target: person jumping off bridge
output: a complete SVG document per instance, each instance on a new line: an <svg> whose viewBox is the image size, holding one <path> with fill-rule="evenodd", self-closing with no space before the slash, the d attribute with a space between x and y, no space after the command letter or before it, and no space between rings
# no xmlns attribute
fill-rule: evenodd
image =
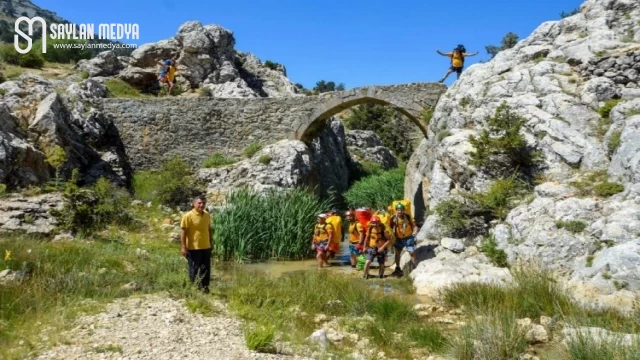
<svg viewBox="0 0 640 360"><path fill-rule="evenodd" d="M438 50L436 50L440 55L450 57L451 59L451 67L444 76L439 82L443 83L450 74L455 71L457 74L457 78L459 78L464 66L464 58L477 55L480 52L476 52L471 54L467 54L464 45L459 45L452 51L454 52L446 53L441 52Z"/></svg>

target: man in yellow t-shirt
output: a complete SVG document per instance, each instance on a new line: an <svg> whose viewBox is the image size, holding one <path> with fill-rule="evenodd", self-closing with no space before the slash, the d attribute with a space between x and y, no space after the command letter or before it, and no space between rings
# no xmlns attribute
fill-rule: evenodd
<svg viewBox="0 0 640 360"><path fill-rule="evenodd" d="M451 59L451 66L449 70L439 82L443 83L450 74L455 71L457 75L458 80L464 67L464 58L477 55L480 52L476 52L468 55L465 51L466 49L459 44L452 52L448 53L443 53L437 50L438 54L452 58Z"/></svg>
<svg viewBox="0 0 640 360"><path fill-rule="evenodd" d="M318 267L319 269L328 264L328 257L327 253L329 250L329 246L335 235L334 229L332 225L326 221L328 217L326 214L322 213L317 216L318 223L314 226L314 230L312 240L312 250L316 250L316 256Z"/></svg>
<svg viewBox="0 0 640 360"><path fill-rule="evenodd" d="M209 288L211 272L211 262L213 235L213 231L211 228L212 220L209 213L205 211L206 199L204 196L197 196L194 200L192 210L182 216L180 227L181 227L181 255L187 258L189 267L189 278L192 283L196 282L199 289L209 294Z"/></svg>

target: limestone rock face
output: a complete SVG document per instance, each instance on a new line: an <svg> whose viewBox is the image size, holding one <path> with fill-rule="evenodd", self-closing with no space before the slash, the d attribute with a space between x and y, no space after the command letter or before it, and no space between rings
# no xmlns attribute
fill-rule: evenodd
<svg viewBox="0 0 640 360"><path fill-rule="evenodd" d="M584 300L628 308L640 292L635 274L640 265L637 255L640 190L640 67L640 2L629 0L586 0L577 14L560 20L543 23L529 36L510 49L501 51L489 62L471 65L439 100L429 126L429 140L424 140L407 165L405 197L413 200L416 212L432 210L441 201L451 198L457 190L484 192L493 178L468 163L468 151L473 150L468 138L486 128L486 117L493 115L500 104L505 103L526 121L521 131L529 146L540 151L543 161L538 174L540 180L531 195L509 212L503 223L486 223L499 247L506 252L509 263L529 259L557 271ZM439 241L446 236L435 214L427 217L418 237L422 241ZM621 193L599 194L590 188L607 181L620 183L624 189ZM420 264L411 276L415 279L423 278L431 266ZM458 275L448 274L451 279L464 279L465 266L451 267ZM596 183L588 179L590 174L600 174ZM442 240L442 245L451 246L451 240Z"/></svg>
<svg viewBox="0 0 640 360"><path fill-rule="evenodd" d="M347 147L349 152L354 160L359 161L369 161L380 165L385 170L389 170L398 166L397 158L394 155L388 148L384 147L381 140L373 131L361 130L350 130L345 132Z"/></svg>
<svg viewBox="0 0 640 360"><path fill-rule="evenodd" d="M253 54L239 52L234 49L235 43L233 32L218 25L203 25L196 21L190 21L181 25L174 37L154 43L145 44L134 50L128 60L120 59L110 52L101 53L97 58L80 62L77 68L88 72L90 76L116 76L135 87L144 91L155 92L159 89L158 77L160 72L160 62L170 59L175 59L177 68L177 84L185 90L196 88L205 88L212 97L227 98L279 97L303 96L287 77L285 68L281 65L268 67Z"/></svg>

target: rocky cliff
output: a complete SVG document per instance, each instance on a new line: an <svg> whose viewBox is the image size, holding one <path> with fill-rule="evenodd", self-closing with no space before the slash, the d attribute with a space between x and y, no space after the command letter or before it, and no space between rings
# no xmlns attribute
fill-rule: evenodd
<svg viewBox="0 0 640 360"><path fill-rule="evenodd" d="M484 224L513 264L522 259L534 260L563 274L578 295L590 299L629 308L640 290L640 159L638 155L640 112L640 2L633 0L589 0L583 3L578 14L563 19L542 24L528 37L511 49L502 51L490 62L470 66L439 101L430 124L430 139L423 141L407 166L406 196L414 200L417 212L430 210L420 234L423 247L439 245L434 258L422 262L412 274L421 292L432 293L446 283L471 280L506 281L509 275L490 265L486 257L476 251L481 239L447 239L437 216L432 212L438 203L451 198L460 190L480 192L487 189L490 177L486 172L469 164L470 136L479 134L500 104L505 103L526 120L522 132L530 147L541 152L543 162L536 170L535 191L501 221ZM625 188L617 194L598 195L586 188L618 181ZM572 221L587 224L583 231L570 231L562 225ZM446 250L452 242L462 246L462 253Z"/></svg>
<svg viewBox="0 0 640 360"><path fill-rule="evenodd" d="M218 25L203 25L195 20L182 24L174 37L154 43L145 44L134 50L130 57L118 56L112 51L103 52L93 59L80 61L76 66L77 70L86 71L90 77L116 77L143 91L155 93L158 89L159 62L169 59L175 59L177 67L176 82L183 90L196 88L207 89L213 97L232 98L273 97L302 96L286 75L286 69L281 65L268 67L252 54L240 52L234 49L235 39L232 32Z"/></svg>

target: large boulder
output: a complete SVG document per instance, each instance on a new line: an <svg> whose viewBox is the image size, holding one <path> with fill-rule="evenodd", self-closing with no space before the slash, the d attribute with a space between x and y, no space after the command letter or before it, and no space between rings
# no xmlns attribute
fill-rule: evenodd
<svg viewBox="0 0 640 360"><path fill-rule="evenodd" d="M41 184L49 180L49 167L45 160L45 155L28 142L28 134L17 126L14 118L10 113L7 105L0 103L0 183L7 184L12 187L25 187L29 185Z"/></svg>
<svg viewBox="0 0 640 360"><path fill-rule="evenodd" d="M32 197L25 197L18 195L14 195L0 199L0 235L4 232L22 231L30 234L45 235L52 235L57 224L57 220L51 213L52 210L61 210L63 206L63 201L60 194L46 194Z"/></svg>
<svg viewBox="0 0 640 360"><path fill-rule="evenodd" d="M389 170L398 166L397 158L394 155L388 148L384 147L381 140L373 131L363 130L350 130L345 132L347 148L353 159L360 162L365 161L372 162L380 165L385 170Z"/></svg>
<svg viewBox="0 0 640 360"><path fill-rule="evenodd" d="M309 149L303 142L295 140L283 140L263 148L251 157L234 164L218 168L203 168L198 171L197 177L207 183L207 192L214 195L224 194L231 190L243 187L247 187L259 193L272 189L283 189L307 185L311 169L311 155Z"/></svg>
<svg viewBox="0 0 640 360"><path fill-rule="evenodd" d="M124 68L124 66L113 51L105 51L100 53L95 57L88 60L84 59L77 62L75 70L86 71L90 77L103 76L111 76L116 74L120 70Z"/></svg>

